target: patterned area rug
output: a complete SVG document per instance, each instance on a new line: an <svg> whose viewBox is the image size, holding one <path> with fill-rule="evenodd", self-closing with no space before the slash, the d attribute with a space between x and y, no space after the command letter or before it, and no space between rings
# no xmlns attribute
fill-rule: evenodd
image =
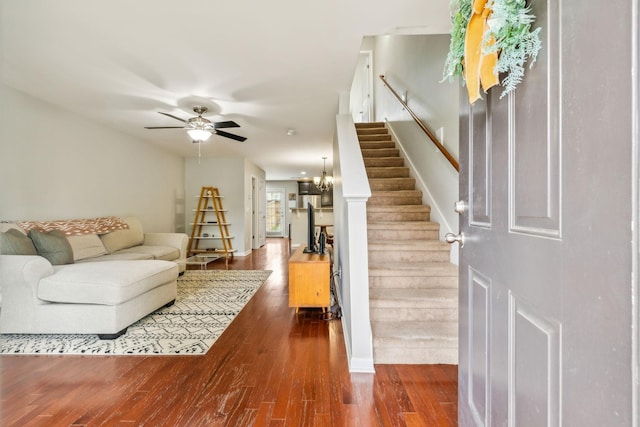
<svg viewBox="0 0 640 427"><path fill-rule="evenodd" d="M178 290L176 302L173 306L160 309L130 326L125 334L114 340L101 340L95 335L57 335L5 334L0 336L0 354L71 354L96 355L204 355L217 339L269 276L272 271L246 270L215 270L203 271L189 270L178 278Z"/></svg>

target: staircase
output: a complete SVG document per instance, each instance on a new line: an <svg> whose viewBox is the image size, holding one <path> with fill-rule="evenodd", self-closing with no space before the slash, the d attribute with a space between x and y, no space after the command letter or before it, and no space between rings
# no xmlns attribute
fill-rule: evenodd
<svg viewBox="0 0 640 427"><path fill-rule="evenodd" d="M450 245L439 240L439 224L430 221L430 206L422 204L422 193L415 189L415 179L409 176L409 172L384 123L357 123L356 128L372 194L367 204L369 267L370 313L373 336L374 364L457 364L458 346L458 278L457 267L449 262Z"/></svg>

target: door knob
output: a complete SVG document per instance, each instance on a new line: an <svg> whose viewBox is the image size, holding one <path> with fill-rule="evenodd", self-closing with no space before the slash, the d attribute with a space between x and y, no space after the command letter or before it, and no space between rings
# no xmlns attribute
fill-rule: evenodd
<svg viewBox="0 0 640 427"><path fill-rule="evenodd" d="M458 242L461 249L464 245L464 235L462 232L458 234L448 233L445 236L445 241L448 243L453 244L454 242Z"/></svg>
<svg viewBox="0 0 640 427"><path fill-rule="evenodd" d="M468 207L467 203L463 200L460 200L454 203L454 211L460 215L461 215L466 211Z"/></svg>

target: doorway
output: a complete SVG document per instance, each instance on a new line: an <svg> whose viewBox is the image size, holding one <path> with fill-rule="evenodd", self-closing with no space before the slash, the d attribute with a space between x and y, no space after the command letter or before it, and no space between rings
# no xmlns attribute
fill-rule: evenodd
<svg viewBox="0 0 640 427"><path fill-rule="evenodd" d="M373 100L372 95L373 91L372 64L372 51L361 51L358 58L358 62L356 72L354 78L351 95L351 99L352 105L356 106L353 115L355 122L370 122L373 116Z"/></svg>
<svg viewBox="0 0 640 427"><path fill-rule="evenodd" d="M266 233L267 237L284 237L285 211L286 207L285 203L285 190L280 188L276 189L271 189L266 192L266 203L267 219L266 217L267 228Z"/></svg>

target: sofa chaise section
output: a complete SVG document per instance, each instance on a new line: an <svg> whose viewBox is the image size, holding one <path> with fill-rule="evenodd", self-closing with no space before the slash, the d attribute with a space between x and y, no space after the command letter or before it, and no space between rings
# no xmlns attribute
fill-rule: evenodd
<svg viewBox="0 0 640 427"><path fill-rule="evenodd" d="M124 332L128 326L150 313L174 302L177 292L178 265L173 262L158 260L119 261L86 263L54 266L43 257L27 255L0 255L0 283L2 294L2 307L0 311L0 333L51 333L74 334L98 334L102 338L114 338Z"/></svg>
<svg viewBox="0 0 640 427"><path fill-rule="evenodd" d="M104 338L115 338L131 324L159 308L173 303L177 293L177 276L186 269L187 234L181 233L144 233L140 221L134 217L100 217L102 218L40 222L0 223L0 333L27 333L97 334Z"/></svg>

